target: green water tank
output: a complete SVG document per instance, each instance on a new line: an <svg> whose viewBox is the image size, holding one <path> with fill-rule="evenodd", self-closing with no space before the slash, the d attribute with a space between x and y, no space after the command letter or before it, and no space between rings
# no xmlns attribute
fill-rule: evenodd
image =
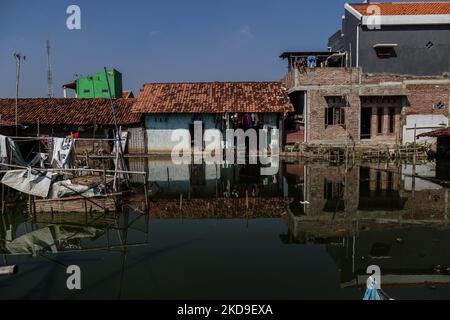
<svg viewBox="0 0 450 320"><path fill-rule="evenodd" d="M76 86L77 98L109 98L108 87L105 72L103 71L83 77L76 80ZM108 77L111 93L111 98L122 98L122 74L118 71L114 69L108 69L106 73Z"/></svg>

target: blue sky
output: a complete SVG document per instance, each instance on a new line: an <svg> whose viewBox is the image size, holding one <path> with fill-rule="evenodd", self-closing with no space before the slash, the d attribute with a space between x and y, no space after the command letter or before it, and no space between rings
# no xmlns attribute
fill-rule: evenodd
<svg viewBox="0 0 450 320"><path fill-rule="evenodd" d="M45 97L47 93L45 40L50 39L52 46L52 59L55 96L62 96L61 85L72 81L77 73L84 75L102 70L104 66L116 68L123 73L124 89L132 89L136 95L144 82L213 81L260 81L279 80L286 71L286 64L277 57L281 52L294 50L326 50L328 37L340 28L345 0L316 0L312 1L290 0L146 0L108 1L104 0L86 1L82 0L24 1L0 1L0 93L0 97L13 97L15 93L15 64L12 54L16 51L28 57L22 66L20 97ZM66 25L66 9L71 3L81 7L81 30L67 30Z"/></svg>

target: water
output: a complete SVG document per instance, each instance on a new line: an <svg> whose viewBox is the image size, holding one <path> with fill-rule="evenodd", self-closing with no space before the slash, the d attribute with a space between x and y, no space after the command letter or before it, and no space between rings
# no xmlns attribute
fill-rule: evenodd
<svg viewBox="0 0 450 320"><path fill-rule="evenodd" d="M151 216L143 216L130 208L117 216L100 214L86 217L82 214L50 215L37 215L35 221L27 216L19 206L10 209L0 220L0 265L18 264L20 270L16 275L0 277L0 299L326 299L362 299L367 266L379 265L383 275L383 289L392 297L398 299L450 299L450 279L446 270L450 265L450 252L447 247L450 240L450 225L447 221L448 191L446 181L447 163L427 163L416 166L385 164L365 164L332 166L327 164L282 163L279 174L271 177L260 177L257 166L236 166L224 168L212 166L178 167L164 160L129 160L132 170L148 170L155 196L151 204ZM77 264L82 269L82 291L69 291L66 286L66 267ZM134 203L139 204L143 195L137 195ZM181 193L183 196L183 209L179 210ZM414 172L423 178L411 178ZM246 191L249 196L247 210Z"/></svg>

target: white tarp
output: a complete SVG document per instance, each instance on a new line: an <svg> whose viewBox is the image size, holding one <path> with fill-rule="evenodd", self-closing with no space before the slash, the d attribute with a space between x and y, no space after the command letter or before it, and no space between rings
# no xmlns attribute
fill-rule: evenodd
<svg viewBox="0 0 450 320"><path fill-rule="evenodd" d="M3 135L0 135L0 158L2 163L6 162L8 157L7 144L7 137Z"/></svg>
<svg viewBox="0 0 450 320"><path fill-rule="evenodd" d="M53 146L52 159L51 163L53 167L64 168L70 168L71 155L74 145L74 140L70 138L53 138Z"/></svg>
<svg viewBox="0 0 450 320"><path fill-rule="evenodd" d="M87 186L82 185L72 184L70 180L63 181L58 181L52 184L49 194L48 198L52 199L61 198L65 196L77 195L81 194L86 197L93 197L96 195L93 189Z"/></svg>
<svg viewBox="0 0 450 320"><path fill-rule="evenodd" d="M47 197L50 189L51 184L53 179L56 174L51 172L44 172L31 169L25 170L13 170L6 172L4 176L1 181L4 184L14 189L28 194L45 198Z"/></svg>
<svg viewBox="0 0 450 320"><path fill-rule="evenodd" d="M16 143L9 137L2 135L0 135L0 158L2 163L6 163L10 160L11 162L22 166L26 166L28 165L23 158L20 149ZM12 157L12 159L8 158Z"/></svg>

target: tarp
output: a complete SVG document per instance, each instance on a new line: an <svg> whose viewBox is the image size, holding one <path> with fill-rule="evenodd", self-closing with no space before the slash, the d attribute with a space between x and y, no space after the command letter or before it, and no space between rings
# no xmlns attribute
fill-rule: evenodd
<svg viewBox="0 0 450 320"><path fill-rule="evenodd" d="M4 184L16 190L32 195L45 198L48 196L51 184L53 179L57 174L55 173L35 170L31 169L25 170L13 170L6 172L4 176L1 181Z"/></svg>
<svg viewBox="0 0 450 320"><path fill-rule="evenodd" d="M87 186L74 184L69 180L63 181L58 181L52 184L49 194L48 198L52 199L61 198L67 196L77 195L81 194L86 197L95 197L96 193L93 188Z"/></svg>
<svg viewBox="0 0 450 320"><path fill-rule="evenodd" d="M13 163L19 165L26 166L28 165L25 161L20 150L19 146L9 137L2 135L0 135L0 159L2 163L9 163L10 160L12 164Z"/></svg>
<svg viewBox="0 0 450 320"><path fill-rule="evenodd" d="M28 233L17 238L11 242L8 242L4 245L7 251L12 254L23 254L34 253L42 251L46 251L50 248L52 252L57 252L53 235L50 228L46 227L41 229Z"/></svg>
<svg viewBox="0 0 450 320"><path fill-rule="evenodd" d="M51 163L53 167L64 168L70 168L72 164L72 160L73 156L72 150L74 149L74 140L70 138L53 138L53 146L52 159Z"/></svg>

